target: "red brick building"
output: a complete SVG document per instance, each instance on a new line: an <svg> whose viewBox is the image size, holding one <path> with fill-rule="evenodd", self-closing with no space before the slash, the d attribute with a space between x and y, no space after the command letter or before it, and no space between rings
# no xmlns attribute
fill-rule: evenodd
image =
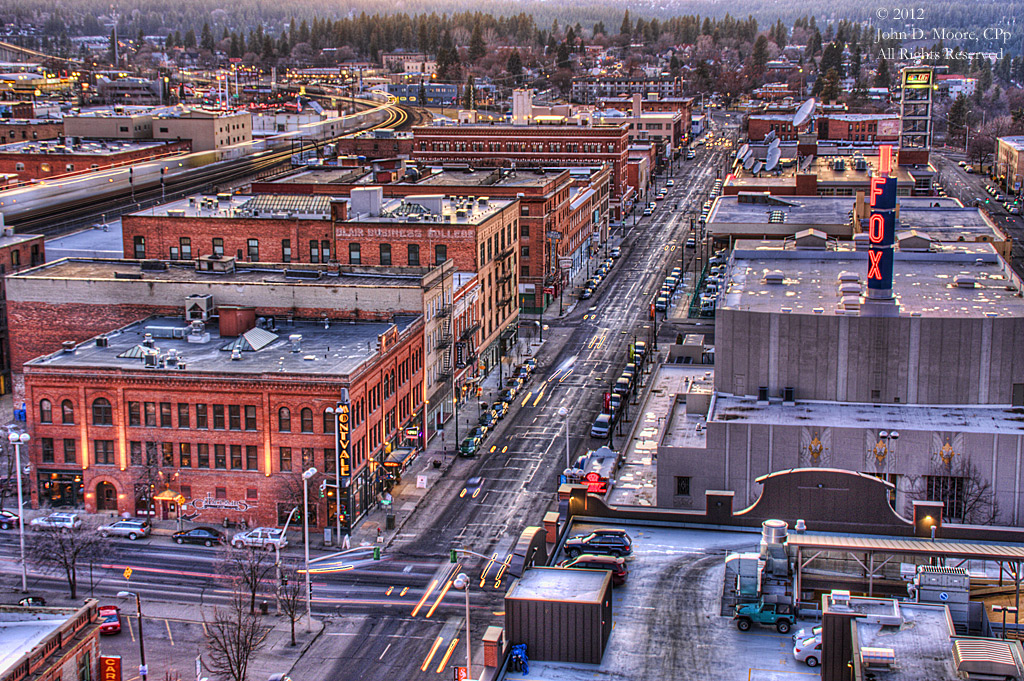
<svg viewBox="0 0 1024 681"><path fill-rule="evenodd" d="M418 126L413 129L414 139L413 159L426 163L463 163L479 167L561 167L610 165L612 169L611 184L611 217L616 220L634 199L634 193L627 181L626 165L628 160L629 126L625 123L603 125L587 124L582 120L579 125L555 124L499 125Z"/></svg>
<svg viewBox="0 0 1024 681"><path fill-rule="evenodd" d="M57 139L63 135L63 122L58 120L42 119L0 119L0 144L5 144L33 140L46 140Z"/></svg>
<svg viewBox="0 0 1024 681"><path fill-rule="evenodd" d="M369 160L398 157L403 158L410 158L413 150L413 137L410 133L389 131L371 131L351 137L340 138L334 142L338 155L347 155L362 156Z"/></svg>
<svg viewBox="0 0 1024 681"><path fill-rule="evenodd" d="M349 462L342 459L342 473L348 472L352 483L342 497L343 523L356 522L379 498L389 480L386 455L402 441L406 427L417 426L423 398L423 316L395 314L390 321L332 325L316 320L267 320L259 307L217 306L217 322L193 310L190 317L152 317L29 362L24 366L34 506L42 507L84 503L86 511L170 518L186 513L198 522L219 523L225 519L255 525L279 525L302 498L302 471L313 465L321 472L313 479L309 522L317 528L334 521L333 487L323 498L317 493L322 480L332 485L335 471L335 415L326 409L336 407L342 388L349 392L351 421Z"/></svg>
<svg viewBox="0 0 1024 681"><path fill-rule="evenodd" d="M6 274L15 273L29 267L34 267L45 262L45 239L43 235L15 234L12 228L4 228L0 240L0 303L4 308L0 318L0 394L9 394L12 389L11 356L11 347L9 335L6 305ZM2 224L2 215L0 215L0 224Z"/></svg>
<svg viewBox="0 0 1024 681"><path fill-rule="evenodd" d="M892 143L898 142L901 128L900 118L897 113L885 114L848 114L831 114L820 116L817 120L818 139L853 142Z"/></svg>
<svg viewBox="0 0 1024 681"><path fill-rule="evenodd" d="M191 144L186 141L158 142L82 140L72 145L69 141L51 141L19 142L0 147L0 173L16 174L20 181L50 178L71 173L128 165L134 162L188 152Z"/></svg>
<svg viewBox="0 0 1024 681"><path fill-rule="evenodd" d="M797 133L792 124L793 114L765 114L763 115L750 115L747 119L747 138L753 141L762 141L769 131L774 131L777 138L783 141L797 140Z"/></svg>
<svg viewBox="0 0 1024 681"><path fill-rule="evenodd" d="M310 196L274 195L242 196L222 194L217 196L196 196L126 216L122 220L124 257L146 259L192 260L208 255L233 257L240 262L325 263L334 261L335 250L332 229L332 203L338 219L345 219L345 202L333 202L330 196Z"/></svg>

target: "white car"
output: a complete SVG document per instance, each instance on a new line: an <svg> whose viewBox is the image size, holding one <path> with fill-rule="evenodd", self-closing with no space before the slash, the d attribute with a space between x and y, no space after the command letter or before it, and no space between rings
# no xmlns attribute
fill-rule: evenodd
<svg viewBox="0 0 1024 681"><path fill-rule="evenodd" d="M30 522L30 526L33 530L52 529L77 529L82 526L82 522L76 513L60 512L56 512L44 517L35 518Z"/></svg>
<svg viewBox="0 0 1024 681"><path fill-rule="evenodd" d="M231 545L236 548L250 547L263 548L271 550L275 547L279 549L286 547L288 543L287 539L284 535L283 530L275 528L260 527L254 529L237 533L232 537Z"/></svg>
<svg viewBox="0 0 1024 681"><path fill-rule="evenodd" d="M793 651L794 658L799 662L803 662L809 667L817 667L821 660L822 642L820 634L805 638L796 642Z"/></svg>

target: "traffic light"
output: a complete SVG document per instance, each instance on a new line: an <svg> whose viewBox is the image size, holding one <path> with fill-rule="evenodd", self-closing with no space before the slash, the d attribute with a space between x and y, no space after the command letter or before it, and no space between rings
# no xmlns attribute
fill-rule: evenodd
<svg viewBox="0 0 1024 681"><path fill-rule="evenodd" d="M312 598L314 589L313 588L313 584L311 581L309 584L309 597Z"/></svg>
<svg viewBox="0 0 1024 681"><path fill-rule="evenodd" d="M374 547L373 550L373 560L380 560L381 556L381 551L380 547Z"/></svg>
<svg viewBox="0 0 1024 681"><path fill-rule="evenodd" d="M451 549L450 552L450 562L454 564L458 562L457 559L457 553L455 549Z"/></svg>
<svg viewBox="0 0 1024 681"><path fill-rule="evenodd" d="M287 587L289 582L287 575L282 575L281 580L281 586L283 587Z"/></svg>

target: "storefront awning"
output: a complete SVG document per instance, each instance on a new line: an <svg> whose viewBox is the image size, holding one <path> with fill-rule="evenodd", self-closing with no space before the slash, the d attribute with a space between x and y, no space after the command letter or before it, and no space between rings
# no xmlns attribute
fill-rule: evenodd
<svg viewBox="0 0 1024 681"><path fill-rule="evenodd" d="M186 501L184 497L175 491L168 489L166 489L156 494L153 498L154 501L164 501L182 504Z"/></svg>
<svg viewBox="0 0 1024 681"><path fill-rule="evenodd" d="M395 448L388 456L384 463L385 466L390 467L404 468L416 455L416 448Z"/></svg>

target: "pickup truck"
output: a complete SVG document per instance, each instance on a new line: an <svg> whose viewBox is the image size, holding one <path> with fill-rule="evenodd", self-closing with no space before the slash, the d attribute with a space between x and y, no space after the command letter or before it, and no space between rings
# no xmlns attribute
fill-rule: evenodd
<svg viewBox="0 0 1024 681"><path fill-rule="evenodd" d="M786 634L790 631L794 622L794 615L792 605L784 603L767 603L763 602L741 605L737 605L733 617L739 631L748 631L754 623L763 626L774 626L779 633Z"/></svg>

